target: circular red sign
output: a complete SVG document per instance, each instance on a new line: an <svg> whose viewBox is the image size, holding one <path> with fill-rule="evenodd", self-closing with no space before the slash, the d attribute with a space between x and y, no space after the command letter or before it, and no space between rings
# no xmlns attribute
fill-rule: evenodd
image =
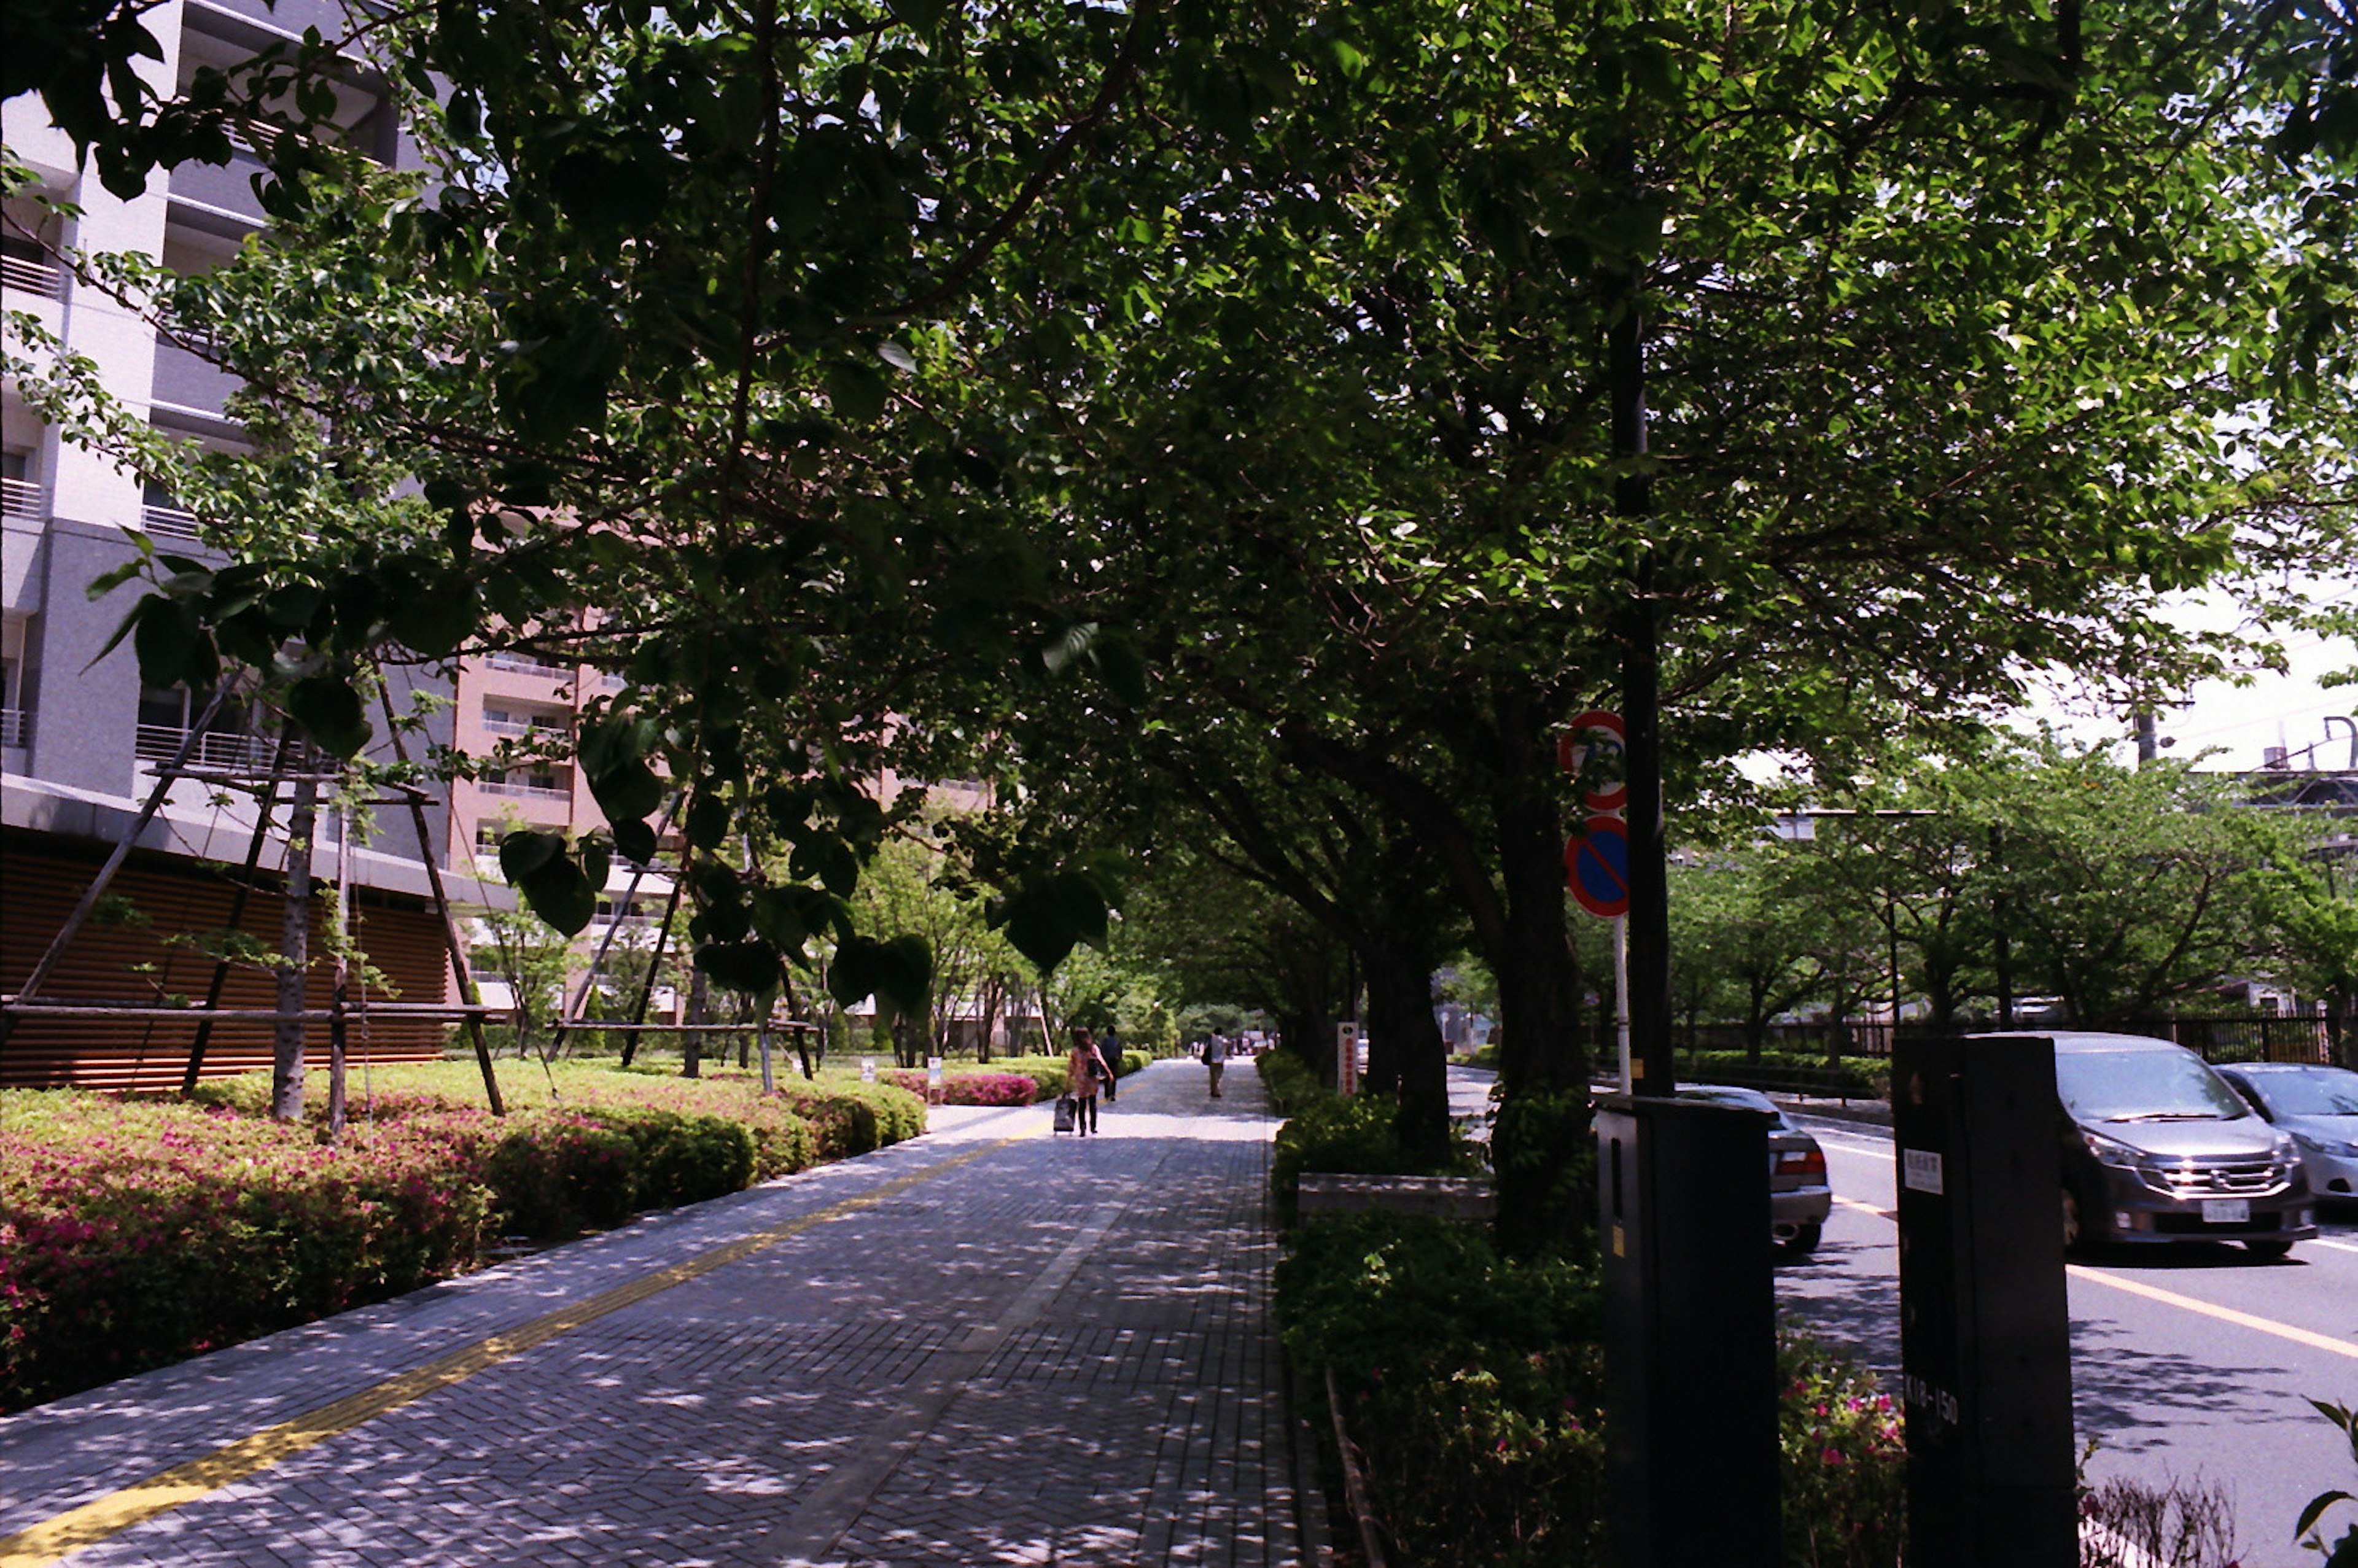
<svg viewBox="0 0 2358 1568"><path fill-rule="evenodd" d="M1593 750L1609 749L1617 753L1626 752L1626 725L1618 714L1606 710L1588 710L1574 716L1561 733L1558 744L1559 765L1568 774L1577 779ZM1582 792L1583 806L1594 813L1617 812L1627 806L1627 782L1617 781Z"/></svg>

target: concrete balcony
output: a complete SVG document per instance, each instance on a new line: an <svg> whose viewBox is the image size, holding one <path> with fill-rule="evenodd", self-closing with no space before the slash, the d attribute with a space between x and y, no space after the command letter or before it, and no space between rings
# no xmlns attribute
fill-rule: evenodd
<svg viewBox="0 0 2358 1568"><path fill-rule="evenodd" d="M152 397L156 403L219 416L230 394L243 384L241 378L226 372L199 353L174 341L159 337L156 345Z"/></svg>
<svg viewBox="0 0 2358 1568"><path fill-rule="evenodd" d="M0 750L18 750L29 746L31 726L29 710L12 708L0 708Z"/></svg>
<svg viewBox="0 0 2358 1568"><path fill-rule="evenodd" d="M217 214L227 215L256 229L265 225L267 218L252 185L254 176L265 172L266 166L260 156L246 146L237 146L228 165L215 165L193 162L180 164L170 175L170 194L175 202L184 202Z"/></svg>

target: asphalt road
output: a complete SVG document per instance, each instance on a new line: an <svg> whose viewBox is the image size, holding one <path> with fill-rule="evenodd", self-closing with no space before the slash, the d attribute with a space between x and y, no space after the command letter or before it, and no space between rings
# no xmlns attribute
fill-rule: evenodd
<svg viewBox="0 0 2358 1568"><path fill-rule="evenodd" d="M2313 1568L2320 1560L2294 1545L2290 1530L2304 1503L2323 1489L2353 1487L2347 1439L2309 1408L2305 1395L2358 1405L2358 1225L2348 1212L2329 1216L2323 1236L2273 1263L2225 1244L2123 1251L2070 1268L2075 1410L2080 1443L2096 1442L2087 1470L2093 1480L2120 1474L2157 1486L2179 1477L2223 1489L2236 1519L2243 1568ZM1779 1267L1779 1300L1788 1315L1888 1376L1899 1364L1897 1289L1893 1160L1887 1129L1797 1115L1825 1147L1837 1203L1816 1255Z"/></svg>

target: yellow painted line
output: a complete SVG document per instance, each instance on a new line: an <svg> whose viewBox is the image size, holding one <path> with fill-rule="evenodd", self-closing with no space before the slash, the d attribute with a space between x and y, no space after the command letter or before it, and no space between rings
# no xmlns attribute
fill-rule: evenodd
<svg viewBox="0 0 2358 1568"><path fill-rule="evenodd" d="M2066 1268L2071 1275L2115 1287L2122 1291L2307 1346L2358 1359L2358 1345L2172 1292L2134 1279L2072 1263ZM1837 1195L1833 1201L1844 1206L1896 1222L1896 1212Z"/></svg>
<svg viewBox="0 0 2358 1568"><path fill-rule="evenodd" d="M860 1211L1020 1141L1008 1137L889 1182L875 1189L618 1285L510 1330L489 1336L441 1357L0 1539L0 1568L38 1568L254 1475L325 1441L619 1310L726 1266L828 1221Z"/></svg>
<svg viewBox="0 0 2358 1568"><path fill-rule="evenodd" d="M2076 1276L2109 1285L2120 1290L2246 1328L2274 1336L2305 1346L2358 1359L2358 1345L2168 1291L2143 1281L2080 1265L2071 1265L2068 1271Z"/></svg>

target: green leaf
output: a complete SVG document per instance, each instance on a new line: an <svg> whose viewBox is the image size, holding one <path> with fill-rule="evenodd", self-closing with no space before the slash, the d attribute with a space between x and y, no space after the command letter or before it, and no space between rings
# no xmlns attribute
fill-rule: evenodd
<svg viewBox="0 0 2358 1568"><path fill-rule="evenodd" d="M513 884L520 885L528 878L542 870L563 853L564 840L561 833L520 828L502 838L499 858L503 875Z"/></svg>
<svg viewBox="0 0 2358 1568"><path fill-rule="evenodd" d="M657 836L654 829L645 821L636 817L616 818L609 815L617 852L629 860L642 865L651 863L656 854Z"/></svg>
<svg viewBox="0 0 2358 1568"><path fill-rule="evenodd" d="M137 607L133 640L144 685L165 688L184 685L194 690L211 686L218 677L219 665L216 650L193 605L151 594Z"/></svg>
<svg viewBox="0 0 2358 1568"><path fill-rule="evenodd" d="M1102 948L1108 934L1109 904L1100 881L1087 872L1061 871L1022 886L1009 896L998 915L1011 943L1044 975L1050 972L1082 941Z"/></svg>
<svg viewBox="0 0 2358 1568"><path fill-rule="evenodd" d="M568 858L558 855L516 885L526 904L551 927L567 936L578 935L594 917L597 890Z"/></svg>
<svg viewBox="0 0 2358 1568"><path fill-rule="evenodd" d="M2299 1515L2293 1532L2296 1538L2309 1530L2326 1509L2337 1502L2355 1500L2349 1492L2338 1490L2331 1490L2311 1499Z"/></svg>
<svg viewBox="0 0 2358 1568"><path fill-rule="evenodd" d="M589 773L589 783L594 798L611 824L644 817L660 807L664 793L663 782L645 762L633 759L603 772ZM646 855L632 855L633 860L645 860Z"/></svg>
<svg viewBox="0 0 2358 1568"><path fill-rule="evenodd" d="M709 850L717 849L725 838L730 819L730 812L727 802L719 795L709 793L701 793L692 801L685 816L684 830L688 842L697 849Z"/></svg>
<svg viewBox="0 0 2358 1568"><path fill-rule="evenodd" d="M95 601L123 584L140 575L146 563L147 557L143 554L103 574L92 580L86 590L89 600Z"/></svg>
<svg viewBox="0 0 2358 1568"><path fill-rule="evenodd" d="M454 653L480 625L480 604L477 589L471 576L455 570L443 573L418 584L409 591L388 596L392 603L386 623L391 635L405 646L427 658L444 658Z"/></svg>
<svg viewBox="0 0 2358 1568"><path fill-rule="evenodd" d="M921 935L904 934L882 944L877 953L873 979L878 1002L900 1016L924 1015L931 1004L934 964L930 945Z"/></svg>
<svg viewBox="0 0 2358 1568"><path fill-rule="evenodd" d="M784 978L779 953L766 942L756 939L735 942L719 943L708 942L697 948L693 967L708 975L714 983L727 989L757 996L778 990Z"/></svg>
<svg viewBox="0 0 2358 1568"><path fill-rule="evenodd" d="M362 752L372 733L361 697L348 678L324 674L297 680L287 690L284 699L287 711L316 742L338 757L349 759Z"/></svg>
<svg viewBox="0 0 2358 1568"><path fill-rule="evenodd" d="M827 368L826 385L829 401L839 416L849 423L864 423L874 420L883 413L889 394L888 383L873 367L851 362L839 362Z"/></svg>
<svg viewBox="0 0 2358 1568"><path fill-rule="evenodd" d="M922 33L931 35L938 28L947 9L946 0L887 0L887 7L896 20Z"/></svg>

